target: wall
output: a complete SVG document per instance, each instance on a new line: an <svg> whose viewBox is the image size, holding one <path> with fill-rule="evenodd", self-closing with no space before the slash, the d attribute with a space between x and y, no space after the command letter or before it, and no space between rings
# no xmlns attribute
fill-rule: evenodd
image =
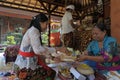
<svg viewBox="0 0 120 80"><path fill-rule="evenodd" d="M13 17L3 16L0 15L0 42L6 40L6 36L9 32L13 32L11 33L15 32L18 28L21 28L25 29L29 26L30 22L30 20L28 19L17 18Z"/></svg>
<svg viewBox="0 0 120 80"><path fill-rule="evenodd" d="M111 32L113 37L117 38L119 45L120 43L120 0L111 0Z"/></svg>
<svg viewBox="0 0 120 80"><path fill-rule="evenodd" d="M6 16L19 18L30 19L38 13L31 12L20 10L10 8L0 7L0 15Z"/></svg>

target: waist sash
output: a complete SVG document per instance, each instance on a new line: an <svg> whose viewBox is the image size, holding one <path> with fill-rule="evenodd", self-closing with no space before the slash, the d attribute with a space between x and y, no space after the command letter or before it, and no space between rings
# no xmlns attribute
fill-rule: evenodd
<svg viewBox="0 0 120 80"><path fill-rule="evenodd" d="M49 67L44 63L40 57L40 55L37 55L33 52L24 52L20 50L19 49L19 54L25 57L32 57L37 56L38 58L38 64L44 68L44 69L49 70L50 70L50 67Z"/></svg>

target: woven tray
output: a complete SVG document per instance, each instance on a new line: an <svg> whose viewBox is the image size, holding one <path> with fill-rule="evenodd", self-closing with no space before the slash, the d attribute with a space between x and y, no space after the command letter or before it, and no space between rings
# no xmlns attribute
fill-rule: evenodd
<svg viewBox="0 0 120 80"><path fill-rule="evenodd" d="M88 75L94 74L94 70L92 68L86 64L83 63L79 65L78 64L77 69L81 74Z"/></svg>

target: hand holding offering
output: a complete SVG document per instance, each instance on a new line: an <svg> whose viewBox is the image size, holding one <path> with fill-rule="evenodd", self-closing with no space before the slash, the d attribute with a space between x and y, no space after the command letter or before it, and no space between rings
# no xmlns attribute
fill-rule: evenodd
<svg viewBox="0 0 120 80"><path fill-rule="evenodd" d="M55 57L54 56L53 61L55 61L55 63L57 63L61 62L61 58L59 57Z"/></svg>
<svg viewBox="0 0 120 80"><path fill-rule="evenodd" d="M87 55L78 55L76 59L76 61L83 61L87 59Z"/></svg>
<svg viewBox="0 0 120 80"><path fill-rule="evenodd" d="M66 47L56 47L56 51L59 51L65 53L68 51Z"/></svg>

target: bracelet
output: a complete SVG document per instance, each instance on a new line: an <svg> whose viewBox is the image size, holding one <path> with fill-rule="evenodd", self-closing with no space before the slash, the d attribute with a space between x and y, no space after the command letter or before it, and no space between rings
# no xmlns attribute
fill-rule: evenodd
<svg viewBox="0 0 120 80"><path fill-rule="evenodd" d="M109 58L107 55L103 55L104 60L107 61Z"/></svg>

